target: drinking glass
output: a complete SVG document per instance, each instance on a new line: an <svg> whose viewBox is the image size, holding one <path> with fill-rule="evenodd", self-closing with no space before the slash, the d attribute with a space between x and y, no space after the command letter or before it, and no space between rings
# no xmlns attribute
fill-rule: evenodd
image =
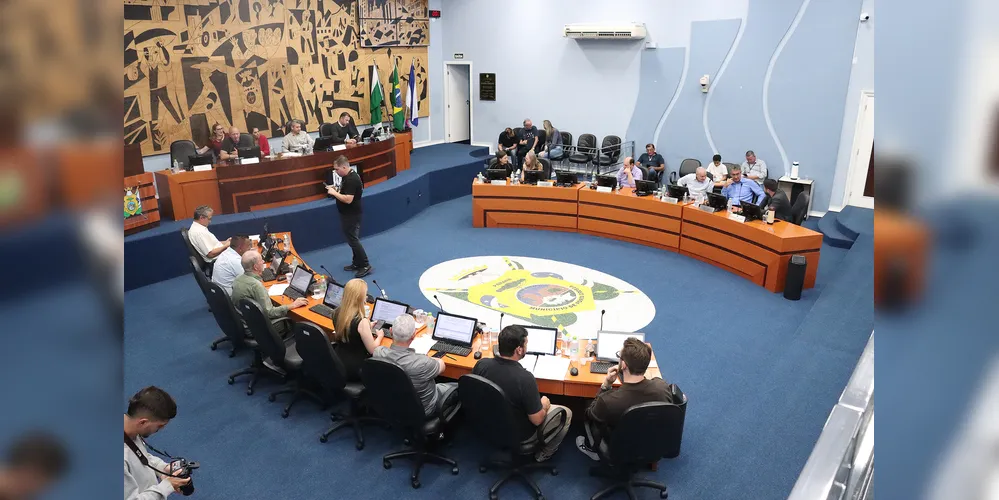
<svg viewBox="0 0 999 500"><path fill-rule="evenodd" d="M325 287L320 281L316 281L312 286L312 298L318 300L323 299L325 292Z"/></svg>

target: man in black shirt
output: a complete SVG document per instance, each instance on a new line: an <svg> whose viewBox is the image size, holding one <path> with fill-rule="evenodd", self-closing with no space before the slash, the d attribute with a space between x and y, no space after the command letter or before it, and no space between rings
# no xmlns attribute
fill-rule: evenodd
<svg viewBox="0 0 999 500"><path fill-rule="evenodd" d="M646 379L644 375L651 360L652 352L651 347L634 337L626 339L619 354L619 365L609 369L597 395L587 410L584 425L586 436L579 436L576 441L579 450L594 460L600 460L595 450L599 449L601 441L608 439L624 412L635 405L651 402L672 402L672 394L667 383L661 378ZM622 385L614 390L613 383L620 378Z"/></svg>
<svg viewBox="0 0 999 500"><path fill-rule="evenodd" d="M518 143L516 135L511 128L507 127L499 136L498 141L497 158L499 158L498 153L502 151L511 157L510 159L513 164L516 164L515 157Z"/></svg>
<svg viewBox="0 0 999 500"><path fill-rule="evenodd" d="M665 161L661 154L657 153L654 145L650 143L646 145L646 153L643 153L638 159L638 163L642 165L648 170L649 174L647 180L652 180L660 184L662 183L662 178L666 168Z"/></svg>
<svg viewBox="0 0 999 500"><path fill-rule="evenodd" d="M356 271L355 277L361 278L371 273L373 269L370 265L365 251L359 240L360 227L362 215L362 207L361 200L363 188L363 184L358 173L351 169L348 160L345 156L339 156L334 163L334 170L342 179L339 189L335 186L327 186L327 192L336 199L337 208L341 218L341 225L346 240L352 251L352 263L344 267L344 271Z"/></svg>
<svg viewBox="0 0 999 500"><path fill-rule="evenodd" d="M774 179L768 178L764 182L763 186L767 197L761 205L774 211L775 220L793 221L792 206L784 191L778 189L778 181Z"/></svg>
<svg viewBox="0 0 999 500"><path fill-rule="evenodd" d="M240 130L234 126L229 129L227 136L222 141L220 149L220 159L223 160L238 158L238 148L243 147L252 147L252 141L241 141L241 135Z"/></svg>
<svg viewBox="0 0 999 500"><path fill-rule="evenodd" d="M359 134L357 129L350 119L350 115L344 111L340 116L337 122L333 124L333 131L332 136L334 144L356 144Z"/></svg>
<svg viewBox="0 0 999 500"><path fill-rule="evenodd" d="M530 119L525 119L523 123L523 127L518 136L517 137L518 142L517 155L517 160L522 162L528 152L536 148L538 141L538 129L535 127ZM519 168L520 163L516 163L517 167Z"/></svg>
<svg viewBox="0 0 999 500"><path fill-rule="evenodd" d="M499 357L481 359L474 367L472 373L490 380L502 389L512 408L520 430L520 436L524 442L532 442L538 440L538 430L557 424L557 419L563 411L566 416L561 428L544 445L542 450L536 453L535 458L538 462L546 461L554 454L568 431L572 416L572 411L563 406L552 405L547 397L540 397L535 377L518 362L526 356L528 333L524 327L519 325L509 325L500 332L498 342Z"/></svg>

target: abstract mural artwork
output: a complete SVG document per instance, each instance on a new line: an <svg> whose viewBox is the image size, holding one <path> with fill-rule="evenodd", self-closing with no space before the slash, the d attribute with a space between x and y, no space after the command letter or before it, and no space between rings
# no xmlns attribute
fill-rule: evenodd
<svg viewBox="0 0 999 500"><path fill-rule="evenodd" d="M422 117L428 109L427 50L428 39L427 0L124 0L124 143L141 145L143 155L168 153L172 141L190 139L200 146L206 144L212 124L233 125L244 131L256 126L272 137L284 135L283 125L293 118L305 121L307 131L317 131L321 123L331 123L345 110L360 124L370 123L368 96L370 67L376 63L382 85L388 89L393 63L398 65L405 103L410 63L414 63Z"/></svg>

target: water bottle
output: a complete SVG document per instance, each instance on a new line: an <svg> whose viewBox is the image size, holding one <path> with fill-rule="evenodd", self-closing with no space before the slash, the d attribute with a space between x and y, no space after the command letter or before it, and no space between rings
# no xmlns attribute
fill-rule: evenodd
<svg viewBox="0 0 999 500"><path fill-rule="evenodd" d="M688 204L690 200L689 192L686 192L684 195L683 200L683 204Z"/></svg>
<svg viewBox="0 0 999 500"><path fill-rule="evenodd" d="M284 248L286 251L290 249L290 235L286 234L283 237Z"/></svg>
<svg viewBox="0 0 999 500"><path fill-rule="evenodd" d="M571 363L578 363L579 359L579 342L576 336L572 335L569 346L570 357Z"/></svg>
<svg viewBox="0 0 999 500"><path fill-rule="evenodd" d="M726 210L730 213L732 212L733 204L733 202L731 198L730 197L727 201L727 203Z"/></svg>
<svg viewBox="0 0 999 500"><path fill-rule="evenodd" d="M179 161L175 159L173 162L173 167L172 169L173 173L176 173L180 171L180 166Z"/></svg>

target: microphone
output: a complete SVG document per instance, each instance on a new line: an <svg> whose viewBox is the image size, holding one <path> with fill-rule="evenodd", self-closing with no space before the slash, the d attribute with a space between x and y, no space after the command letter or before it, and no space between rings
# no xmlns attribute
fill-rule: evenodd
<svg viewBox="0 0 999 500"><path fill-rule="evenodd" d="M388 296L384 290L378 285L377 281L373 279L372 281L375 286L379 289L382 298L388 299Z"/></svg>
<svg viewBox="0 0 999 500"><path fill-rule="evenodd" d="M502 331L502 325L505 313L503 312L500 313L500 318L498 331Z"/></svg>
<svg viewBox="0 0 999 500"><path fill-rule="evenodd" d="M439 300L437 295L435 294L434 293L433 297L438 304L440 309L440 312L445 312L445 311Z"/></svg>
<svg viewBox="0 0 999 500"><path fill-rule="evenodd" d="M320 268L324 271L326 275L331 281L335 281L332 276L328 269L326 269L324 265L320 265Z"/></svg>
<svg viewBox="0 0 999 500"><path fill-rule="evenodd" d="M606 310L601 310L600 323L600 331L603 331L603 320Z"/></svg>

